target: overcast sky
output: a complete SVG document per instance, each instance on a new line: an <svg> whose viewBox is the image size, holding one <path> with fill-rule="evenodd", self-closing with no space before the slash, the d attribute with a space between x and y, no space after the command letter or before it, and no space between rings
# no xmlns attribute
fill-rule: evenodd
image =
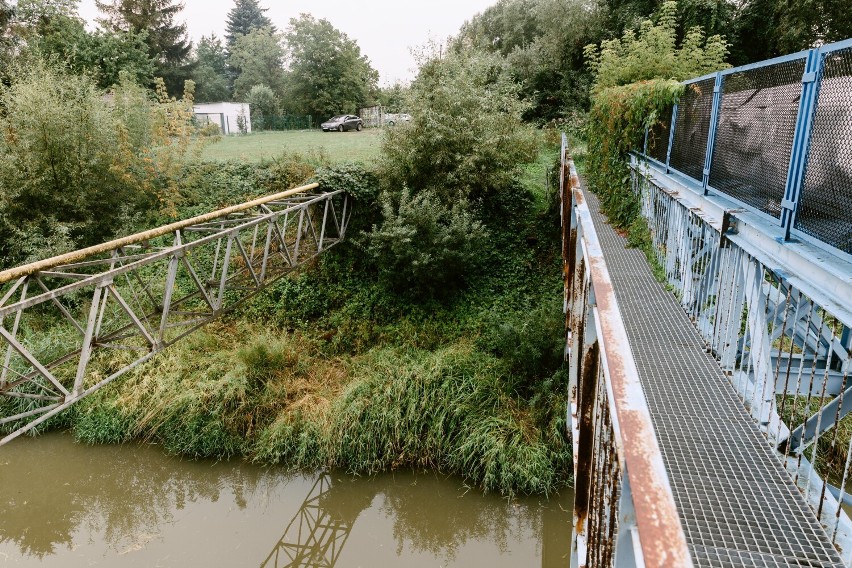
<svg viewBox="0 0 852 568"><path fill-rule="evenodd" d="M266 14L280 30L287 26L289 19L308 12L317 18L324 18L357 42L363 52L380 73L382 86L399 80L408 81L415 76L415 63L409 48L424 45L429 39L442 40L457 33L462 24L497 0L361 0L261 0L261 5L269 9ZM220 37L224 36L226 15L233 6L233 0L186 0L182 18L188 25L189 36L196 42L203 35L215 33ZM93 0L81 0L79 7L80 16L91 22L100 15Z"/></svg>

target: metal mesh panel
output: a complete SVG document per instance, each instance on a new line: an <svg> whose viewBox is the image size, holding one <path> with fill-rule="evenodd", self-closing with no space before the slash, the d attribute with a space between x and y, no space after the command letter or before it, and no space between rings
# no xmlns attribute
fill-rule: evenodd
<svg viewBox="0 0 852 568"><path fill-rule="evenodd" d="M673 106L667 108L661 115L658 120L649 131L647 151L647 155L663 163L666 163L670 134L670 128L673 111Z"/></svg>
<svg viewBox="0 0 852 568"><path fill-rule="evenodd" d="M805 68L805 59L799 59L731 74L723 78L721 104L711 165L710 186L779 219L780 217L801 94L801 81Z"/></svg>
<svg viewBox="0 0 852 568"><path fill-rule="evenodd" d="M795 228L817 238L847 253L852 253L852 47L825 55L823 73L812 129L810 149Z"/></svg>
<svg viewBox="0 0 852 568"><path fill-rule="evenodd" d="M670 159L670 165L677 170L699 181L703 180L703 173L711 116L715 78L710 78L687 85L685 90L679 101L675 132Z"/></svg>

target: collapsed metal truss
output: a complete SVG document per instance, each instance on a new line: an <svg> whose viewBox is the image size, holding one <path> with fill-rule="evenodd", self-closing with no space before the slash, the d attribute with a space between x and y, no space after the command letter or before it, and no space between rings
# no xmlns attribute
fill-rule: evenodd
<svg viewBox="0 0 852 568"><path fill-rule="evenodd" d="M666 280L752 416L788 470L847 563L852 563L852 522L840 504L852 505L847 486L852 479L852 444L841 449L837 424L852 411L852 264L840 255L834 257L805 242L785 243L778 229L758 214L728 205L722 198L706 197L654 163L646 163L634 157L632 163L634 191L641 199L643 216L648 220L657 261L665 270ZM840 473L830 471L821 452L828 448L845 463Z"/></svg>
<svg viewBox="0 0 852 568"><path fill-rule="evenodd" d="M7 435L0 440L0 446L48 420L242 302L343 239L352 210L345 192L308 193L318 185L312 184L64 255L0 272L0 427Z"/></svg>

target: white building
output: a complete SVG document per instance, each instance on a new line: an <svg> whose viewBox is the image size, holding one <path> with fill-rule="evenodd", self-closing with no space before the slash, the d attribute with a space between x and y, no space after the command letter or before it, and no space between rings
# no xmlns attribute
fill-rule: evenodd
<svg viewBox="0 0 852 568"><path fill-rule="evenodd" d="M200 124L212 123L220 127L223 134L232 134L251 133L250 106L248 103L225 102L216 102L214 103L207 103L197 104L193 106L193 111L196 118Z"/></svg>

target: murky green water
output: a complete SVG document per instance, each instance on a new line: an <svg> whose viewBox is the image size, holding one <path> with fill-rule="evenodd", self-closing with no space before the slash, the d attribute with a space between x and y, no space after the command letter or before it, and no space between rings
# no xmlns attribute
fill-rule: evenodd
<svg viewBox="0 0 852 568"><path fill-rule="evenodd" d="M534 498L511 501L466 490L459 479L426 474L400 473L357 479L338 474L286 475L273 468L261 468L239 463L193 462L167 457L157 448L141 446L89 447L75 444L67 434L51 434L40 438L18 440L0 449L0 566L238 567L309 566L362 567L534 566L552 568L568 566L571 495L567 492L548 501Z"/></svg>

